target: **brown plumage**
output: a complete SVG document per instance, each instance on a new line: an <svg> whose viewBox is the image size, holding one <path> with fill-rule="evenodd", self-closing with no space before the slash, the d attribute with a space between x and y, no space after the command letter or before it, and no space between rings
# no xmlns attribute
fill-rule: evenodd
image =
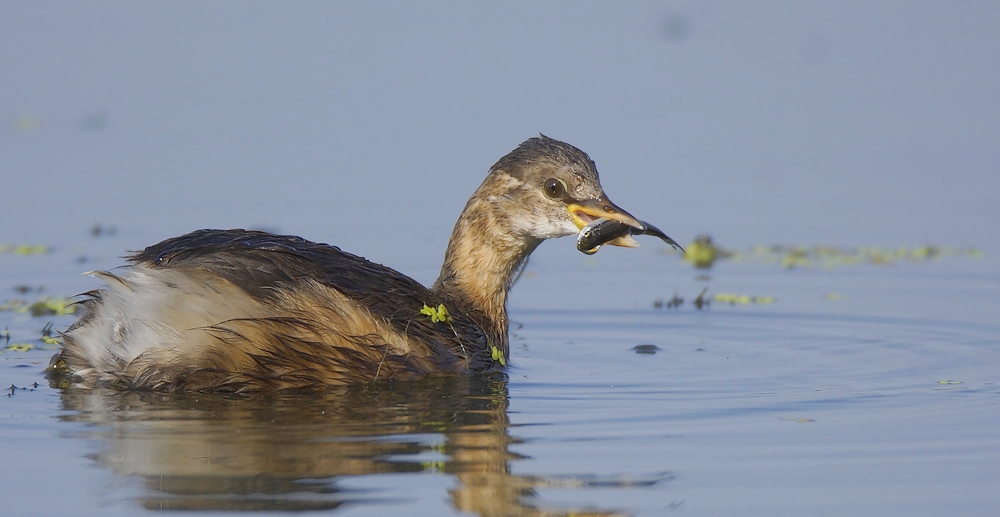
<svg viewBox="0 0 1000 517"><path fill-rule="evenodd" d="M506 294L528 256L544 239L575 234L590 223L608 218L642 231L646 225L611 203L602 190L595 165L585 153L570 145L542 136L528 140L497 162L468 202L453 231L439 278L431 289L394 270L332 247L295 237L242 230L200 230L159 243L129 257L124 273L96 272L109 286L86 294L83 316L64 334L64 348L54 357L49 371L60 385L105 386L135 389L235 391L316 387L418 377L435 372L480 372L502 367L508 357ZM607 243L632 247L636 243L627 234Z"/></svg>

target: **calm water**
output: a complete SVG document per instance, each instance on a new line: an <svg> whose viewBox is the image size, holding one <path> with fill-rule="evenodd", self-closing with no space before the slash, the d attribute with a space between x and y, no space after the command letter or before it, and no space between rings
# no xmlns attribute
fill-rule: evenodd
<svg viewBox="0 0 1000 517"><path fill-rule="evenodd" d="M80 272L117 267L121 254L197 228L263 227L328 242L431 283L456 216L495 160L538 131L588 151L612 200L686 245L704 230L746 259L722 262L704 274L647 239L639 250L607 249L585 258L568 238L540 246L511 296L513 366L505 377L435 379L411 385L375 386L311 396L230 397L63 391L50 388L40 373L57 346L42 341L43 329L64 330L73 318L0 311L0 386L15 387L0 402L0 515L142 515L142 510L319 511L341 515L879 515L997 515L1000 499L1000 249L996 226L1000 218L1000 96L1000 3L849 2L526 2L520 3L0 2L0 244L47 244L47 255L0 254L0 302L69 296L99 286ZM750 253L751 244L979 247L986 257L944 256L931 260L786 268ZM773 300L770 304L693 306L703 291ZM679 308L653 307L677 294L686 300Z"/></svg>
<svg viewBox="0 0 1000 517"><path fill-rule="evenodd" d="M41 372L53 350L38 338L48 321L62 330L73 318L0 311L0 324L9 328L12 343L32 343L31 351L4 350L0 357L0 385L16 387L0 400L0 442L11 479L0 487L5 512L14 515L127 515L139 511L334 511L342 515L661 515L671 513L698 515L990 515L999 507L1000 333L996 307L1000 269L993 258L946 257L932 261L787 270L764 262L720 262L706 274L652 246L583 257L567 238L547 245L515 287L512 333L513 366L505 376L432 378L425 382L340 389L321 395L174 395L50 389ZM13 292L18 276L46 286L42 294L70 293L82 279L60 284L60 273L82 269L72 248L40 256L0 255L6 298L32 300L41 295ZM693 297L702 289L775 297L771 304L692 306ZM687 300L678 308L654 308L653 300L677 293ZM120 239L110 238L77 249L111 251ZM47 283L38 270L52 270Z"/></svg>

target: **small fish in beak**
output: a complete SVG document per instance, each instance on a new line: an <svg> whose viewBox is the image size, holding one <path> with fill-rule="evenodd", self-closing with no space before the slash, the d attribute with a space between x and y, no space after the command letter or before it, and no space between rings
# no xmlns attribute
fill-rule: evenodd
<svg viewBox="0 0 1000 517"><path fill-rule="evenodd" d="M600 247L605 244L626 247L638 247L639 243L631 235L652 235L658 237L677 250L684 251L678 243L651 224L641 221L642 228L638 228L613 219L599 218L581 229L577 239L577 247L579 251L589 255L597 252Z"/></svg>

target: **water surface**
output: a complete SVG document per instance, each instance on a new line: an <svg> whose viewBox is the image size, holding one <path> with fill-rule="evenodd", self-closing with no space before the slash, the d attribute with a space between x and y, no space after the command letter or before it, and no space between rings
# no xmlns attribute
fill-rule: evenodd
<svg viewBox="0 0 1000 517"><path fill-rule="evenodd" d="M0 384L13 386L1 403L0 441L19 481L2 487L5 510L18 514L133 515L137 510L213 512L334 511L344 515L449 515L660 515L670 512L704 515L866 514L871 515L986 515L1000 503L994 487L1000 479L1000 445L994 431L1000 423L999 330L995 318L998 271L994 259L951 257L922 262L789 271L767 263L721 263L703 272L653 247L634 251L631 271L620 271L618 253L591 257L557 251L541 254L518 283L512 315L512 366L506 374L433 378L426 381L335 389L323 394L246 395L126 393L50 388L41 371L53 349L35 337L48 321L63 329L73 317L0 312L14 342L27 342L35 348L0 353ZM703 288L775 297L769 304L692 306L692 298ZM6 270L30 275L32 257L0 255ZM654 296L676 292L687 298L679 308L654 308ZM63 267L77 267L71 253L53 252L43 260L65 259ZM546 246L572 248L568 238ZM49 283L45 292L63 292L62 285ZM967 308L988 306L986 315ZM555 258L566 270L551 270Z"/></svg>
<svg viewBox="0 0 1000 517"><path fill-rule="evenodd" d="M74 318L0 311L0 385L13 387L0 401L1 513L5 515L134 515L152 511L221 515L294 511L343 515L995 515L999 504L1000 249L997 245L1000 135L1000 3L837 2L423 3L0 3L0 245L47 244L46 254L0 253L0 301L67 297L99 286L82 271L116 268L123 253L199 228L263 227L335 244L429 283L436 276L453 220L494 161L539 131L588 151L612 200L686 245L704 231L746 256L700 272L646 239L639 250L606 249L584 258L567 238L540 246L511 294L512 366L504 377L432 379L412 384L254 397L65 391L50 387L41 372L57 346L41 339L66 328ZM787 268L752 256L752 245L978 247L986 256L941 255L938 259ZM774 299L768 304L693 306L696 296L706 293ZM686 301L678 308L654 307L676 295Z"/></svg>

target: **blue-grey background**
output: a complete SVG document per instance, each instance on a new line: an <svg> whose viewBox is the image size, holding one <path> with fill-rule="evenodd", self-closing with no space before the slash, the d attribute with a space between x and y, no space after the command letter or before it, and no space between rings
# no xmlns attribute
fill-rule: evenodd
<svg viewBox="0 0 1000 517"><path fill-rule="evenodd" d="M335 244L431 281L458 213L493 161L538 131L586 150L597 161L606 190L617 203L685 243L703 231L730 247L769 243L892 246L932 243L995 249L1000 185L1000 4L993 2L432 2L22 2L0 1L0 241L62 243L84 238L94 223L117 226L128 248L201 227L263 227ZM540 253L558 253L550 243Z"/></svg>

